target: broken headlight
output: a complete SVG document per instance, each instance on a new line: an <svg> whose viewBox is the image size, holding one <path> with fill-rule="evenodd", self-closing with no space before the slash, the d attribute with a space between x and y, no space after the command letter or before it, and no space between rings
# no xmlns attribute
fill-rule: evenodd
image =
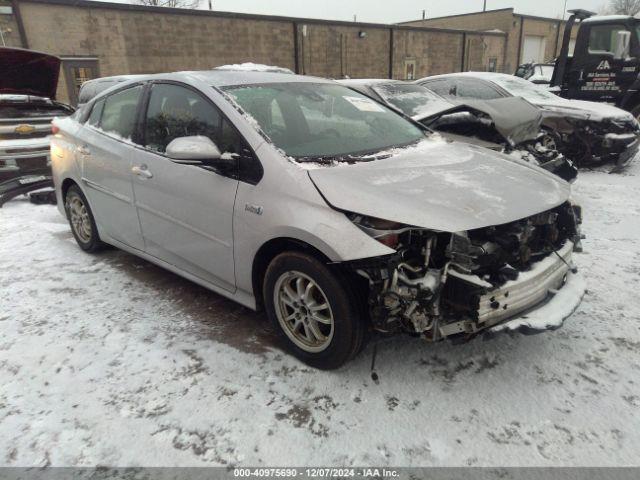
<svg viewBox="0 0 640 480"><path fill-rule="evenodd" d="M408 226L395 222L348 212L347 216L352 222L368 235L386 246L395 250L399 247L400 241L400 235L411 229Z"/></svg>

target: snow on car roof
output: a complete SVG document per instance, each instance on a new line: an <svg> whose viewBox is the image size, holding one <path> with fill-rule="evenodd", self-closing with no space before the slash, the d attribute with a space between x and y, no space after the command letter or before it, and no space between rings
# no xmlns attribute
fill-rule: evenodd
<svg viewBox="0 0 640 480"><path fill-rule="evenodd" d="M190 75L200 80L208 83L217 87L272 83L334 83L333 81L317 77L299 75L295 74L254 71L222 70L211 70L209 71L179 72L172 75Z"/></svg>
<svg viewBox="0 0 640 480"><path fill-rule="evenodd" d="M491 72L459 72L455 73L451 73L447 74L435 75L423 78L418 80L418 82L429 79L456 77L464 76L468 77L481 78L488 80L493 80L503 78L512 78L513 75Z"/></svg>
<svg viewBox="0 0 640 480"><path fill-rule="evenodd" d="M294 74L292 70L283 67L252 63L250 62L246 62L241 64L231 64L219 66L214 68L214 70L237 71L269 72L273 73L277 73Z"/></svg>
<svg viewBox="0 0 640 480"><path fill-rule="evenodd" d="M377 79L369 78L367 79L343 79L337 80L339 84L348 85L369 85L382 84L405 83L401 80L389 79Z"/></svg>

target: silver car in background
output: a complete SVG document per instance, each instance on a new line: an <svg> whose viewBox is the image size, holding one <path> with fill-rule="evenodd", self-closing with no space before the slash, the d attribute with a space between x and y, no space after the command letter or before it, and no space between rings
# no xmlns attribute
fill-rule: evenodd
<svg viewBox="0 0 640 480"><path fill-rule="evenodd" d="M336 368L360 351L369 330L418 334L431 342L447 338L469 338L484 330L508 329L541 330L558 327L580 302L585 288L570 259L579 242L580 209L570 204L570 185L542 169L481 147L447 141L381 104L330 80L287 74L227 71L158 74L129 81L90 100L76 117L56 121L52 147L53 169L59 208L67 217L80 248L91 253L107 243L151 261L252 309L264 308L295 355L316 368Z"/></svg>

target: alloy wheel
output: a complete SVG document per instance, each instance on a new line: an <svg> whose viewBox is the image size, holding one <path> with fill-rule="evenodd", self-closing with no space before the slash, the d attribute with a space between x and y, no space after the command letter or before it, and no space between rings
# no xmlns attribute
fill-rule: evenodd
<svg viewBox="0 0 640 480"><path fill-rule="evenodd" d="M73 195L67 202L68 210L70 218L70 222L75 233L80 240L84 243L90 242L92 235L92 231L91 220L85 204L81 198L75 195Z"/></svg>
<svg viewBox="0 0 640 480"><path fill-rule="evenodd" d="M330 344L334 334L334 319L332 310L327 297L320 287L312 278L305 274L297 271L290 271L282 274L275 283L274 290L274 304L278 321L285 333L294 344L305 351L312 353L317 353L326 349Z"/></svg>

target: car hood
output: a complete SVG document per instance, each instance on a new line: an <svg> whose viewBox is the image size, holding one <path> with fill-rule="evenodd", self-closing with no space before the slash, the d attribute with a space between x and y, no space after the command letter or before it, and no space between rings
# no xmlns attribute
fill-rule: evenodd
<svg viewBox="0 0 640 480"><path fill-rule="evenodd" d="M515 159L479 147L438 139L426 139L415 146L388 152L389 157L367 162L312 169L307 173L327 202L337 209L438 231L455 232L508 223L551 209L565 202L570 197L570 187L568 183L541 169Z"/></svg>
<svg viewBox="0 0 640 480"><path fill-rule="evenodd" d="M29 50L1 47L0 52L0 94L19 94L40 96L55 99L60 66L60 58L46 54Z"/></svg>
<svg viewBox="0 0 640 480"><path fill-rule="evenodd" d="M607 119L621 119L630 120L634 118L630 113L609 104L595 102L565 99L558 97L557 101L546 101L536 104L541 108L545 110L545 115L552 114L550 115L558 114L587 120L600 121Z"/></svg>
<svg viewBox="0 0 640 480"><path fill-rule="evenodd" d="M423 115L414 119L428 126L442 116L465 111L478 111L488 116L493 122L496 129L502 136L514 145L527 141L536 139L540 132L543 116L540 109L526 100L518 97L508 97L494 100L468 100L455 106L448 104L448 108L443 107L440 111L431 113L427 116Z"/></svg>

